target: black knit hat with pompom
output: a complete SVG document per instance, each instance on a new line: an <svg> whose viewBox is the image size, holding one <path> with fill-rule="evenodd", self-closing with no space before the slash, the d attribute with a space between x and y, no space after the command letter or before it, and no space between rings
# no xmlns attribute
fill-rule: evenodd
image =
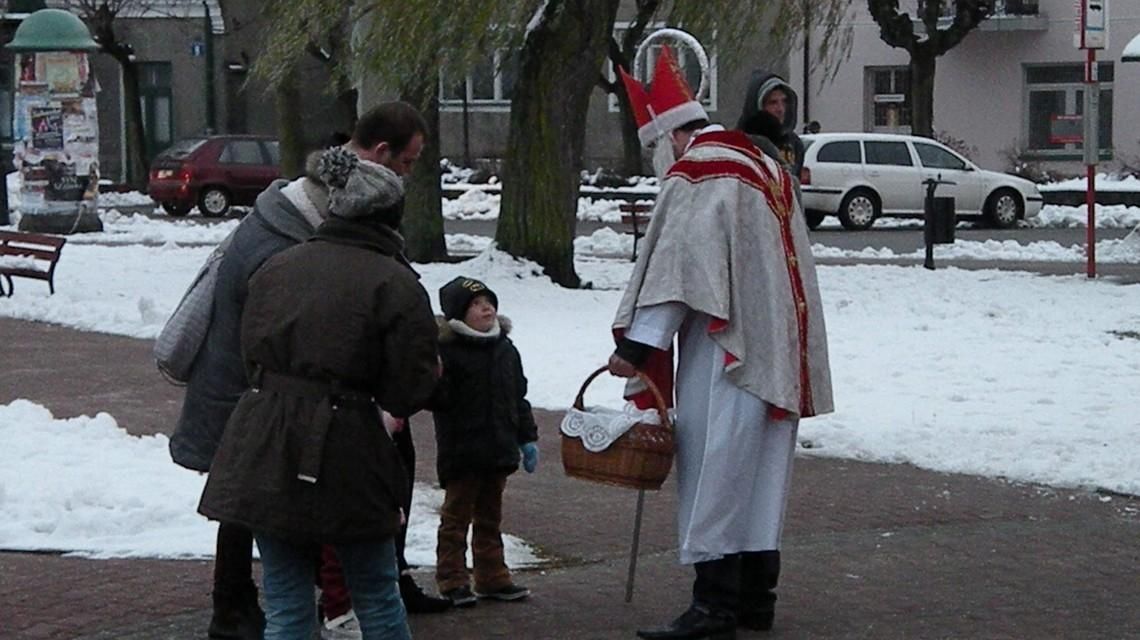
<svg viewBox="0 0 1140 640"><path fill-rule="evenodd" d="M472 278L459 276L441 287L439 291L440 304L445 318L449 320L456 319L462 320L466 316L467 309L476 296L483 295L487 296L494 307L498 310L498 302L497 295L482 282Z"/></svg>

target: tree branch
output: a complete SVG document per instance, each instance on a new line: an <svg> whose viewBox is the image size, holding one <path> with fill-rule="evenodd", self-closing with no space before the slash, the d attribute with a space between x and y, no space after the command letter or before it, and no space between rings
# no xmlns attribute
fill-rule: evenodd
<svg viewBox="0 0 1140 640"><path fill-rule="evenodd" d="M890 46L904 49L912 53L918 43L914 30L913 22L909 13L900 13L898 0L868 0L868 8L874 20L880 27L880 36L883 41Z"/></svg>
<svg viewBox="0 0 1140 640"><path fill-rule="evenodd" d="M935 51L935 55L941 55L948 51L958 44L973 30L993 13L991 0L957 0L954 20L948 29L939 31L937 40L933 44Z"/></svg>

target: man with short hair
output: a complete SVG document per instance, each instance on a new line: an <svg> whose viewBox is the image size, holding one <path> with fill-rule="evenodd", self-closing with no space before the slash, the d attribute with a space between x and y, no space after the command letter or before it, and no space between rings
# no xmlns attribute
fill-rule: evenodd
<svg viewBox="0 0 1140 640"><path fill-rule="evenodd" d="M634 376L639 369L649 376L668 399L672 397L672 343L677 338L675 438L679 501L677 520L680 560L696 568L691 607L664 628L637 631L640 637L651 639L735 638L737 626L765 630L772 626L781 536L799 419L833 410L825 330L810 243L789 175L757 148L744 133L710 124L685 82L669 49L663 46L649 92L622 71L643 144L654 149L655 167L676 160L660 177L661 187L638 259L613 324L619 343L608 364L612 374L632 379L626 395L644 409L652 403Z"/></svg>
<svg viewBox="0 0 1140 640"><path fill-rule="evenodd" d="M277 180L258 196L253 210L240 221L232 236L232 242L219 265L211 323L188 380L183 406L169 446L173 461L183 467L208 473L230 415L248 384L241 359L240 323L250 277L265 260L287 248L307 240L328 215L328 188L311 173L294 181ZM209 638L238 640L261 639L264 622L252 576L252 532L238 525L221 524L218 531L214 571L213 614L209 629ZM420 155L429 128L417 110L407 103L391 102L377 106L360 117L347 147L359 157L387 166L400 175L406 175Z"/></svg>

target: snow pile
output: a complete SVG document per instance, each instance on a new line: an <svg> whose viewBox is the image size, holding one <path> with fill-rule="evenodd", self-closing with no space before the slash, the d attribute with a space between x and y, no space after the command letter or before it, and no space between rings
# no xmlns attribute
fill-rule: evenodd
<svg viewBox="0 0 1140 640"><path fill-rule="evenodd" d="M102 208L127 207L143 207L148 206L153 207L157 205L148 195L135 191L127 192L101 192L99 195L99 205Z"/></svg>
<svg viewBox="0 0 1140 640"><path fill-rule="evenodd" d="M957 240L953 245L936 245L934 249L935 259L941 260L1017 261L1022 262L1083 262L1088 258L1083 245L1064 246L1054 241L1039 241L1023 244L1015 240L991 240L979 241ZM857 250L843 249L813 243L812 248L813 255L818 258L845 259L908 259L915 260L924 258L926 250L922 249L907 253L897 253L889 248L865 248ZM1121 240L1103 240L1096 243L1097 261L1101 263L1140 263L1140 259L1131 244Z"/></svg>
<svg viewBox="0 0 1140 640"><path fill-rule="evenodd" d="M1087 227L1088 217L1088 210L1087 205L1071 206L1045 205L1037 217L1030 218L1024 222L1024 226L1039 228L1080 228ZM1140 224L1140 207L1132 207L1121 205L1103 205L1097 204L1095 211L1096 217L1095 224L1097 228L1133 228Z"/></svg>
<svg viewBox="0 0 1140 640"><path fill-rule="evenodd" d="M48 263L29 256L20 256L4 255L0 257L0 268L11 269L19 269L32 270L46 272L48 269Z"/></svg>
<svg viewBox="0 0 1140 640"><path fill-rule="evenodd" d="M1119 176L1111 174L1099 173L1095 179L1095 188L1099 191L1129 191L1140 192L1140 179L1134 176ZM1087 177L1076 178L1038 185L1038 189L1042 192L1055 191L1087 191Z"/></svg>
<svg viewBox="0 0 1140 640"><path fill-rule="evenodd" d="M490 193L478 187L472 187L453 200L444 199L442 203L442 210L444 219L469 220L492 220L498 218L501 196L497 193Z"/></svg>
<svg viewBox="0 0 1140 640"><path fill-rule="evenodd" d="M582 236L575 238L574 245L576 255L585 255L595 257L631 257L633 247L633 234L619 233L609 228L603 228L588 236Z"/></svg>
<svg viewBox="0 0 1140 640"><path fill-rule="evenodd" d="M95 558L127 557L196 558L213 556L217 526L195 512L206 476L179 467L170 460L166 435L136 437L125 432L108 413L57 420L46 408L22 399L0 407L0 508L0 549L24 551L64 551ZM441 490L417 483L406 550L410 564L434 566L438 512L444 495ZM530 546L516 537L504 535L507 560L513 568L541 563Z"/></svg>
<svg viewBox="0 0 1140 640"><path fill-rule="evenodd" d="M185 246L213 246L218 244L240 224L238 219L222 219L208 223L163 217L155 218L140 214L125 214L113 209L99 213L104 225L104 231L95 233L75 234L68 237L68 244L129 245L154 245L171 244Z"/></svg>

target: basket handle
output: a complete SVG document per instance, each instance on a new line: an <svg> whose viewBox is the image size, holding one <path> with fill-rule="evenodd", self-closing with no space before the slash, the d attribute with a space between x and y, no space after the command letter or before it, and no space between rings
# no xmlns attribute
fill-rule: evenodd
<svg viewBox="0 0 1140 640"><path fill-rule="evenodd" d="M667 407L666 403L660 391L653 381L646 375L639 370L635 372L637 377L646 384L655 399L657 411L662 425L671 430L672 426L668 418ZM595 379L601 374L608 371L608 366L602 366L589 375L583 383L575 399L573 407L579 410L584 410L584 395L587 388L591 383Z"/></svg>

